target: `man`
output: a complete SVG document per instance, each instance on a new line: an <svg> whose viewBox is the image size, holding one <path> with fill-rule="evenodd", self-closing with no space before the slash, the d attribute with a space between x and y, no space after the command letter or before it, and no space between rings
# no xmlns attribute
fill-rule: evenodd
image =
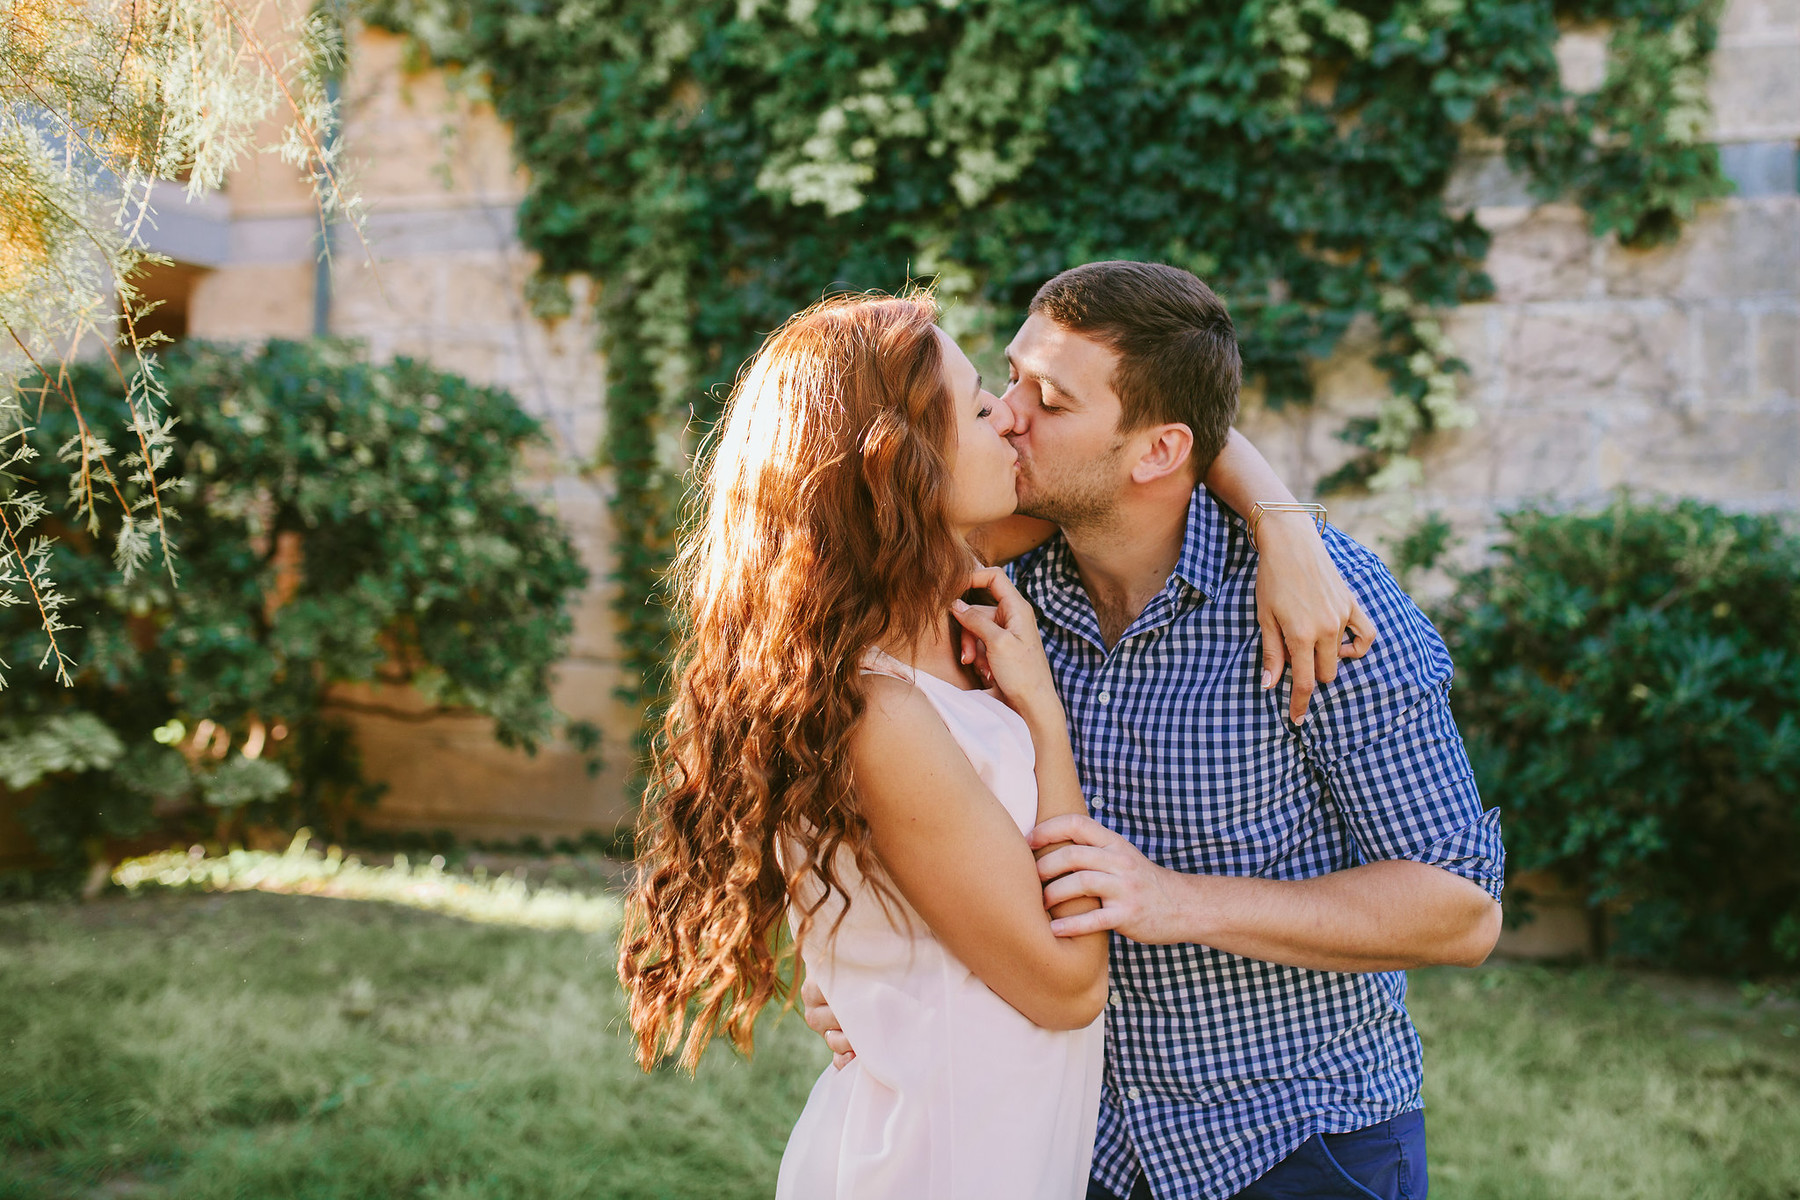
<svg viewBox="0 0 1800 1200"><path fill-rule="evenodd" d="M1440 639L1374 555L1334 529L1325 530L1326 549L1382 636L1297 721L1284 688L1266 688L1254 589L1257 560L1251 527L1196 484L1230 435L1242 368L1225 306L1193 275L1166 266L1116 262L1078 266L1045 284L1008 351L1021 512L1057 523L1061 532L1013 564L1014 579L1038 612L1040 631L1065 704L1091 817L1058 817L1033 831L1049 908L1079 895L1099 898L1101 908L1052 923L1059 935L1113 930L1106 1069L1090 1200L1425 1196L1420 1044L1403 1005L1407 967L1483 961L1497 938L1503 855L1495 812L1484 813L1447 702L1451 665Z"/></svg>

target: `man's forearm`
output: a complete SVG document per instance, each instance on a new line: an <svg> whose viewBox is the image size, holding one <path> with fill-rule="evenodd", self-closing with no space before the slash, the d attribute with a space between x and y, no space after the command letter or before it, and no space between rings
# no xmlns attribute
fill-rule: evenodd
<svg viewBox="0 0 1800 1200"><path fill-rule="evenodd" d="M1500 905L1477 884L1437 867L1408 861L1383 861L1296 882L1241 877L1170 875L1175 941L1194 942L1246 957L1316 970L1351 972L1386 971L1441 964L1478 965L1490 952L1500 929Z"/></svg>
<svg viewBox="0 0 1800 1200"><path fill-rule="evenodd" d="M1059 528L1051 522L1021 515L1012 515L979 527L969 537L970 546L987 565L1001 565L1010 562L1049 540Z"/></svg>

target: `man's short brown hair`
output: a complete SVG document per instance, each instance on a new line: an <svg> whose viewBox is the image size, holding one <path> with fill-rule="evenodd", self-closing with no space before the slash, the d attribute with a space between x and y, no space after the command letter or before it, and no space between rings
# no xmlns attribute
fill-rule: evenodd
<svg viewBox="0 0 1800 1200"><path fill-rule="evenodd" d="M1121 403L1120 431L1130 432L1150 424L1182 423L1193 431L1195 478L1202 477L1226 444L1238 407L1242 368L1234 328L1224 303L1206 284L1188 271L1166 265L1126 261L1101 261L1070 268L1045 283L1032 300L1029 311L1110 347L1121 357L1111 384Z"/></svg>

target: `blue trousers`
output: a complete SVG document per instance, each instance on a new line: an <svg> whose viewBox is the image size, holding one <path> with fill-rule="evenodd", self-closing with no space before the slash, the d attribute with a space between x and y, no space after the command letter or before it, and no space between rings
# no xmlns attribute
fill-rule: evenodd
<svg viewBox="0 0 1800 1200"><path fill-rule="evenodd" d="M1233 1200L1425 1200L1428 1194L1423 1113L1414 1111L1354 1132L1313 1136L1236 1196ZM1097 1183L1090 1183L1087 1200L1154 1200L1147 1181L1140 1174L1128 1197L1119 1197Z"/></svg>

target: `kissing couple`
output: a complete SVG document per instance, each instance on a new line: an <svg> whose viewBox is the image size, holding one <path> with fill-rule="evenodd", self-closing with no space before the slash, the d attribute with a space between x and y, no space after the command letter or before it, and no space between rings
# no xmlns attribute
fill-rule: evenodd
<svg viewBox="0 0 1800 1200"><path fill-rule="evenodd" d="M1007 351L1009 381L997 397L942 328L926 294L823 300L771 334L739 380L704 466L703 518L681 550L675 574L681 624L676 693L659 744L619 962L642 1062L677 1052L690 1069L715 1031L748 1050L755 1015L780 992L783 923L804 961L806 1018L835 1051L791 1134L779 1171L779 1200L1253 1200L1426 1196L1420 1042L1404 1005L1408 967L1482 962L1499 934L1503 857L1496 811L1484 812L1448 703L1452 666L1441 639L1374 555L1301 506L1233 425L1242 371L1234 329L1222 300L1187 271L1137 262L1093 262L1044 283Z"/></svg>

